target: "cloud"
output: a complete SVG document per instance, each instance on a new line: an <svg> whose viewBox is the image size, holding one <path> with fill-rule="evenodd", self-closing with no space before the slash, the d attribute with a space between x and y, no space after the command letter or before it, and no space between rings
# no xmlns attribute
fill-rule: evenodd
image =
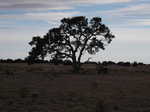
<svg viewBox="0 0 150 112"><path fill-rule="evenodd" d="M99 11L99 13L104 14L106 14L112 16L127 17L139 17L139 19L142 15L146 15L150 14L150 5L148 2L147 4L143 4L131 5L127 6L124 8L119 8L112 10L103 11Z"/></svg>
<svg viewBox="0 0 150 112"><path fill-rule="evenodd" d="M55 12L41 13L28 13L24 15L26 19L42 20L48 21L51 22L55 22L65 17L69 17L74 16L80 14L80 12L79 12L73 11L75 12Z"/></svg>
<svg viewBox="0 0 150 112"><path fill-rule="evenodd" d="M89 4L106 4L119 3L124 3L134 1L132 0L76 0L75 3Z"/></svg>
<svg viewBox="0 0 150 112"><path fill-rule="evenodd" d="M41 3L13 3L11 4L9 3L4 5L1 4L0 7L1 11L2 9L5 10L10 10L14 9L14 10L18 9L27 10L51 10L49 9L56 10L65 10L74 8L68 5L61 4L57 4L53 3L55 4L51 3L53 4Z"/></svg>
<svg viewBox="0 0 150 112"><path fill-rule="evenodd" d="M10 9L14 9L31 10L40 10L44 9L42 10L53 9L59 10L66 9L71 9L75 7L77 5L86 5L101 4L105 4L120 3L124 3L133 1L135 0L1 0L0 3L0 7L1 11L3 9L5 10Z"/></svg>
<svg viewBox="0 0 150 112"><path fill-rule="evenodd" d="M124 17L127 16L133 17L136 16L136 17L139 16L139 19L142 15L146 15L150 14L150 4L137 4L139 5L135 5L129 6L125 8L117 9L118 10L110 11L113 15L114 14L119 15Z"/></svg>
<svg viewBox="0 0 150 112"><path fill-rule="evenodd" d="M134 5L136 4L131 4L123 8L118 8L113 10L99 11L98 10L98 14L104 15L108 20L108 21L112 21L115 25L117 23L118 25L123 26L146 26L150 25L150 3L137 3L139 4Z"/></svg>
<svg viewBox="0 0 150 112"><path fill-rule="evenodd" d="M58 25L60 20L65 17L70 17L78 15L80 15L80 12L74 11L68 11L66 12L45 12L33 13L17 14L4 14L0 16L0 20L9 20L13 21L12 20L16 21L20 20L21 21L25 20L36 21L41 21L46 22L50 24L52 25L50 26L54 26ZM0 25L7 26L9 25L7 24L3 25L5 24L1 22L0 21ZM5 21L4 21L5 23L7 22Z"/></svg>

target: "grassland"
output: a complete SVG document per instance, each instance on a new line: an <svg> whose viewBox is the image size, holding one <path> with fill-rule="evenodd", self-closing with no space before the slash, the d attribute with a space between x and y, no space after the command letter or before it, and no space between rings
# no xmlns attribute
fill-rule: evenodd
<svg viewBox="0 0 150 112"><path fill-rule="evenodd" d="M15 63L13 64L9 64L1 63L0 66L0 112L150 112L150 66L146 65L134 67L124 67L115 65L107 66L109 72L105 74L104 73L98 74L96 65L84 65L82 70L80 74L72 73L71 66L58 65L58 66L46 64L36 64L29 66L26 64L19 64Z"/></svg>

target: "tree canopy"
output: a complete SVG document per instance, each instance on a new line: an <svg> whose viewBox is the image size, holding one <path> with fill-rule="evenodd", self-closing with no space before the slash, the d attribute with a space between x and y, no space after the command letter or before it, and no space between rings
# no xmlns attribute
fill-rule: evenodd
<svg viewBox="0 0 150 112"><path fill-rule="evenodd" d="M104 50L106 45L111 43L112 39L116 36L113 35L108 27L102 23L102 19L99 17L93 17L92 19L88 20L86 17L82 16L75 16L77 17L67 18L63 18L59 27L50 29L47 34L42 37L38 36L33 37L31 42L29 43L32 47L32 49L29 53L29 57L28 57L30 61L33 61L40 58L43 59L49 55L51 59L62 60L71 60L73 64L74 69L76 70L80 68L81 62L81 57L82 57L84 53L92 54L96 54L100 49Z"/></svg>

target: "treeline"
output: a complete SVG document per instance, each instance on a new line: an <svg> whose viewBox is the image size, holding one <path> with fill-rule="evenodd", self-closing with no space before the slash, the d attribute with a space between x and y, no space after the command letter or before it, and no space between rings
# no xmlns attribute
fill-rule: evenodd
<svg viewBox="0 0 150 112"><path fill-rule="evenodd" d="M7 58L9 59L0 59L0 63L25 63L27 61L23 59L11 59Z"/></svg>
<svg viewBox="0 0 150 112"><path fill-rule="evenodd" d="M144 63L140 62L135 62L137 61L130 63L132 62L125 62L121 61L116 63L117 62L109 61L98 62L94 62L88 61L90 62L85 62L81 64L100 64L105 66L112 65L127 66L131 66L146 65ZM53 60L55 59L51 60L47 61L49 60L39 60L33 61L35 62L31 64L38 63L40 63L43 64L41 63L45 64L43 63L52 64L58 65L59 64L70 65L73 63L69 60L64 60L66 61L60 60ZM26 59L0 59L0 63L28 63L30 62Z"/></svg>
<svg viewBox="0 0 150 112"><path fill-rule="evenodd" d="M144 63L140 62L135 62L137 61L131 62L125 62L121 61L116 63L117 62L109 61L104 61L101 63L99 63L106 66L109 65L114 65L125 66L129 67L127 66L135 66L135 67L139 65L146 65Z"/></svg>
<svg viewBox="0 0 150 112"><path fill-rule="evenodd" d="M83 64L97 64L106 66L113 65L126 66L126 67L131 66L146 65L144 63L140 62L135 62L137 61L133 62L125 62L121 61L116 63L117 62L109 61L105 61L101 62L86 62Z"/></svg>
<svg viewBox="0 0 150 112"><path fill-rule="evenodd" d="M33 62L32 62L26 58L24 59L0 59L0 63L26 63L30 64L39 63L43 64L41 63L45 64L43 63L47 64L46 63L58 65L56 64L65 64L70 65L73 63L71 61L67 60L64 61L60 60L54 60L56 59L51 60L47 61L49 60L39 60L41 59L36 60Z"/></svg>
<svg viewBox="0 0 150 112"><path fill-rule="evenodd" d="M0 59L0 63L28 63L29 62L28 59ZM42 60L37 60L33 63L49 63L49 61L45 60L44 61Z"/></svg>

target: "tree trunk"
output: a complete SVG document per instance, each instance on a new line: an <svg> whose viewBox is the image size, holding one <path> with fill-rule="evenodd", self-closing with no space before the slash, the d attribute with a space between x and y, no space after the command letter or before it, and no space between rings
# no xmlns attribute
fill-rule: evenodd
<svg viewBox="0 0 150 112"><path fill-rule="evenodd" d="M80 65L77 61L76 59L75 52L72 58L72 62L73 62L72 66L73 68L73 72L78 73L79 73L80 69Z"/></svg>
<svg viewBox="0 0 150 112"><path fill-rule="evenodd" d="M81 67L79 63L73 63L73 72L78 73L80 72L80 69Z"/></svg>

